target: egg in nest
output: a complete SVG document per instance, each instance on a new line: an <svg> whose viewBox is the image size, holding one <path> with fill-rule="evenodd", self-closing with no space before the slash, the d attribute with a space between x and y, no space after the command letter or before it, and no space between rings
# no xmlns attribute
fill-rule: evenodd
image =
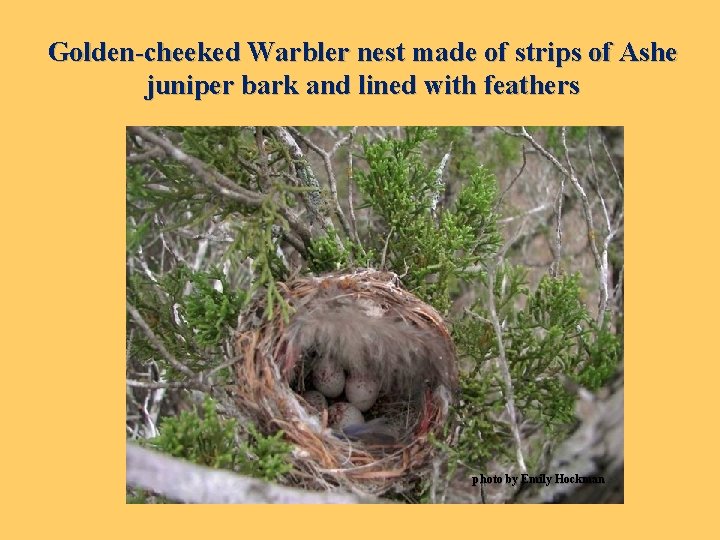
<svg viewBox="0 0 720 540"><path fill-rule="evenodd" d="M334 429L340 431L348 427L364 423L364 418L361 411L351 403L343 402L336 402L328 408L328 417L330 426Z"/></svg>
<svg viewBox="0 0 720 540"><path fill-rule="evenodd" d="M326 398L321 392L317 391L308 391L301 394L304 399L313 410L313 412L322 412L323 410L328 408L328 403Z"/></svg>
<svg viewBox="0 0 720 540"><path fill-rule="evenodd" d="M345 385L345 375L342 367L326 358L321 358L313 369L312 378L313 384L318 391L328 398L336 398L342 393Z"/></svg>
<svg viewBox="0 0 720 540"><path fill-rule="evenodd" d="M352 372L345 382L345 393L348 400L362 412L369 410L376 403L380 390L380 384L379 380L368 372Z"/></svg>

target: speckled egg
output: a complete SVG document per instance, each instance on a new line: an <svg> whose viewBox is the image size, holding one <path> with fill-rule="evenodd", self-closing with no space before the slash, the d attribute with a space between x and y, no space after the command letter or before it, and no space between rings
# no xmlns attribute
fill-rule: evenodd
<svg viewBox="0 0 720 540"><path fill-rule="evenodd" d="M345 384L345 376L342 367L335 363L327 359L321 359L314 368L312 375L313 384L318 391L328 398L334 398L339 396L343 391Z"/></svg>
<svg viewBox="0 0 720 540"><path fill-rule="evenodd" d="M370 409L376 403L380 389L380 384L377 378L370 374L362 372L352 373L347 379L345 385L345 391L347 399L361 411L364 412Z"/></svg>
<svg viewBox="0 0 720 540"><path fill-rule="evenodd" d="M360 410L350 403L344 402L337 402L330 406L328 410L328 418L330 426L334 429L341 430L349 426L360 424L364 423L364 418Z"/></svg>
<svg viewBox="0 0 720 540"><path fill-rule="evenodd" d="M314 411L321 412L328 407L327 399L325 397L321 392L317 391L307 391L301 395Z"/></svg>

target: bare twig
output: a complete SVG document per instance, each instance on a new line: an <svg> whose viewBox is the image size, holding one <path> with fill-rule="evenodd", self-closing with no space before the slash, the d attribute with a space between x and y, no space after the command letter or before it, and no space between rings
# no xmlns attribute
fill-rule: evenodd
<svg viewBox="0 0 720 540"><path fill-rule="evenodd" d="M158 147L154 147L147 151L139 154L131 154L126 157L126 161L131 164L142 163L148 161L152 159L163 157L165 153L162 149Z"/></svg>
<svg viewBox="0 0 720 540"><path fill-rule="evenodd" d="M522 150L522 164L517 174L504 190L498 198L493 208L493 212L496 212L499 208L504 198L513 186L523 173L526 167L527 161L527 150L524 144Z"/></svg>
<svg viewBox="0 0 720 540"><path fill-rule="evenodd" d="M130 302L126 300L126 308L128 312L137 325L142 329L151 344L173 368L186 375L192 377L196 374L190 368L176 359L167 349L160 339L154 333L147 323L135 307Z"/></svg>
<svg viewBox="0 0 720 540"><path fill-rule="evenodd" d="M256 193L243 187L198 159L185 153L170 141L144 127L128 127L128 132L137 136L161 148L167 156L185 165L201 181L214 192L231 200L238 201L252 208L257 208L261 206L267 196ZM287 207L281 205L280 212L298 237L283 232L284 238L302 254L306 253L306 246L311 242L312 236L310 230L300 217ZM236 156L237 160L253 174L260 177L262 172L253 164L247 162Z"/></svg>
<svg viewBox="0 0 720 540"><path fill-rule="evenodd" d="M345 136L337 140L333 146L329 153L331 157L338 151L341 146L348 142L349 149L352 145L354 135L357 130L357 126L353 126Z"/></svg>
<svg viewBox="0 0 720 540"><path fill-rule="evenodd" d="M229 358L217 366L201 374L202 380L206 380L214 375L223 369L230 367L242 359L243 358L238 356L234 356Z"/></svg>
<svg viewBox="0 0 720 540"><path fill-rule="evenodd" d="M624 195L624 186L623 181L616 167L613 159L606 144L604 135L600 132L600 140L606 156L610 164L616 178L620 192Z"/></svg>
<svg viewBox="0 0 720 540"><path fill-rule="evenodd" d="M301 254L304 255L306 254L307 250L306 246L300 238L290 231L283 231L283 238ZM297 227L297 222L294 227L291 223L291 226L293 229ZM309 242L310 238L308 235L307 241ZM287 221L290 223L290 220Z"/></svg>
<svg viewBox="0 0 720 540"><path fill-rule="evenodd" d="M133 388L138 388L151 390L160 389L200 389L202 388L192 381L174 381L154 382L142 381L131 379L126 379L126 385Z"/></svg>
<svg viewBox="0 0 720 540"><path fill-rule="evenodd" d="M384 502L377 499L343 492L312 492L271 484L258 479L241 476L228 471L221 471L200 466L128 443L126 447L126 482L128 486L148 490L182 503L217 504L236 504L241 503L260 504L275 503L298 504L343 504Z"/></svg>
<svg viewBox="0 0 720 540"><path fill-rule="evenodd" d="M558 276L560 272L560 267L562 255L562 216L565 182L565 176L561 175L559 188L555 203L556 227L555 246L553 252L553 261L551 265L551 272L553 276Z"/></svg>
<svg viewBox="0 0 720 540"><path fill-rule="evenodd" d="M387 251L388 249L390 239L394 231L394 225L390 230L386 238L383 249L381 257L380 266L381 269L385 269Z"/></svg>
<svg viewBox="0 0 720 540"><path fill-rule="evenodd" d="M497 223L501 224L505 224L510 223L519 219L523 219L537 213L544 212L542 211L546 210L551 207L550 203L544 203L525 211L519 215L511 216L504 218L498 220Z"/></svg>
<svg viewBox="0 0 720 540"><path fill-rule="evenodd" d="M602 323L609 296L608 287L608 280L607 247L617 231L610 231L603 242L603 253L601 254L597 244L592 212L587 195L576 174L569 156L569 152L565 136L565 128L561 130L563 150L568 167L563 165L560 160L539 143L523 126L520 133L515 133L499 128L506 134L526 139L540 154L557 168L565 178L569 179L580 199L582 206L587 229L588 241L596 266L600 274L599 282L600 294L598 322Z"/></svg>
<svg viewBox="0 0 720 540"><path fill-rule="evenodd" d="M487 275L489 291L488 299L488 306L492 323L496 336L498 348L498 355L497 362L504 382L506 409L508 413L510 421L510 426L516 446L516 457L518 465L523 473L527 471L523 454L521 438L517 420L517 415L515 405L513 386L505 351L502 334L502 330L496 309L495 303L494 292L495 272L496 268L494 264L489 264L487 271Z"/></svg>
<svg viewBox="0 0 720 540"><path fill-rule="evenodd" d="M263 191L267 192L270 184L267 153L265 147L265 143L262 126L255 126L255 133L256 145L258 149L258 155L260 163L260 172L259 176L260 180L260 185Z"/></svg>
<svg viewBox="0 0 720 540"><path fill-rule="evenodd" d="M474 312L468 308L464 308L464 313L484 323L488 324L492 326L493 322L477 313Z"/></svg>
<svg viewBox="0 0 720 540"><path fill-rule="evenodd" d="M605 283L605 290L601 298L598 317L598 322L602 324L609 297L608 282L610 278L608 257L609 245L622 227L623 211L619 212L616 226L612 223L606 202L601 190L600 183L589 137L588 135L587 144L591 164L592 174L591 178L594 180L593 186L600 201L607 232L603 240L600 257L601 265L601 280L604 275ZM608 158L612 165L612 159L608 153ZM619 178L615 170L615 175ZM621 189L623 185L620 183Z"/></svg>
<svg viewBox="0 0 720 540"><path fill-rule="evenodd" d="M350 226L339 202L337 187L337 182L331 160L331 153L321 148L307 137L294 128L288 128L293 136L300 139L322 158L326 171L331 194L335 207L335 212L346 234L351 237Z"/></svg>
<svg viewBox="0 0 720 540"><path fill-rule="evenodd" d="M263 197L239 185L226 176L208 166L199 159L187 154L168 140L143 127L127 127L129 132L161 148L168 156L188 167L203 183L214 191L230 199L240 202L249 206L256 207L262 205Z"/></svg>
<svg viewBox="0 0 720 540"><path fill-rule="evenodd" d="M296 166L298 176L302 185L313 189L303 193L303 197L308 208L311 214L322 226L327 234L334 228L332 222L325 214L323 210L323 200L320 189L320 185L299 146L288 130L283 127L271 127L270 130L286 147L292 159ZM342 248L342 244L336 234L334 236L339 248Z"/></svg>
<svg viewBox="0 0 720 540"><path fill-rule="evenodd" d="M595 231L593 221L592 213L587 195L584 189L580 183L570 162L568 149L564 135L565 131L563 130L562 143L566 159L571 168L569 169L562 165L556 157L536 141L527 131L525 127L522 127L522 134L536 149L541 154L547 159L568 179L569 179L580 197L583 208L588 231L588 236L590 247L596 262L596 266L599 270L601 266L600 255L595 240Z"/></svg>
<svg viewBox="0 0 720 540"><path fill-rule="evenodd" d="M348 155L348 168L347 172L348 178L348 206L349 210L351 227L354 240L361 250L365 253L358 234L356 216L355 216L353 196L354 182L353 157L352 144L353 146L354 132L355 128L354 127L349 136Z"/></svg>

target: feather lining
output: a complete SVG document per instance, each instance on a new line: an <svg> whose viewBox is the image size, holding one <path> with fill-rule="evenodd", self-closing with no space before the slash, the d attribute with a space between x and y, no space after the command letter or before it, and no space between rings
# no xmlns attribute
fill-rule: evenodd
<svg viewBox="0 0 720 540"><path fill-rule="evenodd" d="M428 385L442 384L451 389L454 385L454 355L450 340L430 327L407 306L387 304L370 300L338 287L329 287L304 305L298 307L288 329L288 345L303 352L303 357L312 362L324 359L338 364L349 373L358 372L371 373L380 379L382 394L417 395ZM306 371L313 366L305 366Z"/></svg>

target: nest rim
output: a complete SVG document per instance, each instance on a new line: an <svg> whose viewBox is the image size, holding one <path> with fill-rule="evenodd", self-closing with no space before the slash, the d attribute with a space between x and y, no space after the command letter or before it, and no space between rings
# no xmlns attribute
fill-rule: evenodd
<svg viewBox="0 0 720 540"><path fill-rule="evenodd" d="M240 360L236 365L235 400L240 408L265 432L282 429L286 439L295 446L292 455L294 480L311 489L332 489L342 486L356 492L379 495L393 488L398 489L401 480L410 481L426 472L435 449L432 438L441 437L457 379L457 371L454 345L443 319L438 312L402 287L396 273L362 269L356 272L297 278L287 284L279 284L281 293L290 306L295 307L298 298L306 299L327 287L336 287L358 297L371 295L401 306L446 344L451 357L443 360L451 369L450 377L424 389L422 402L412 436L393 445L370 445L343 437L328 427L327 408L322 415L313 414L300 394L292 388L291 377L298 362L304 362L302 355L293 350L287 339L288 325L292 323L294 314L286 321L278 310L270 320L258 316L264 306L264 297L257 298L249 311L250 316L241 320L233 342Z"/></svg>

